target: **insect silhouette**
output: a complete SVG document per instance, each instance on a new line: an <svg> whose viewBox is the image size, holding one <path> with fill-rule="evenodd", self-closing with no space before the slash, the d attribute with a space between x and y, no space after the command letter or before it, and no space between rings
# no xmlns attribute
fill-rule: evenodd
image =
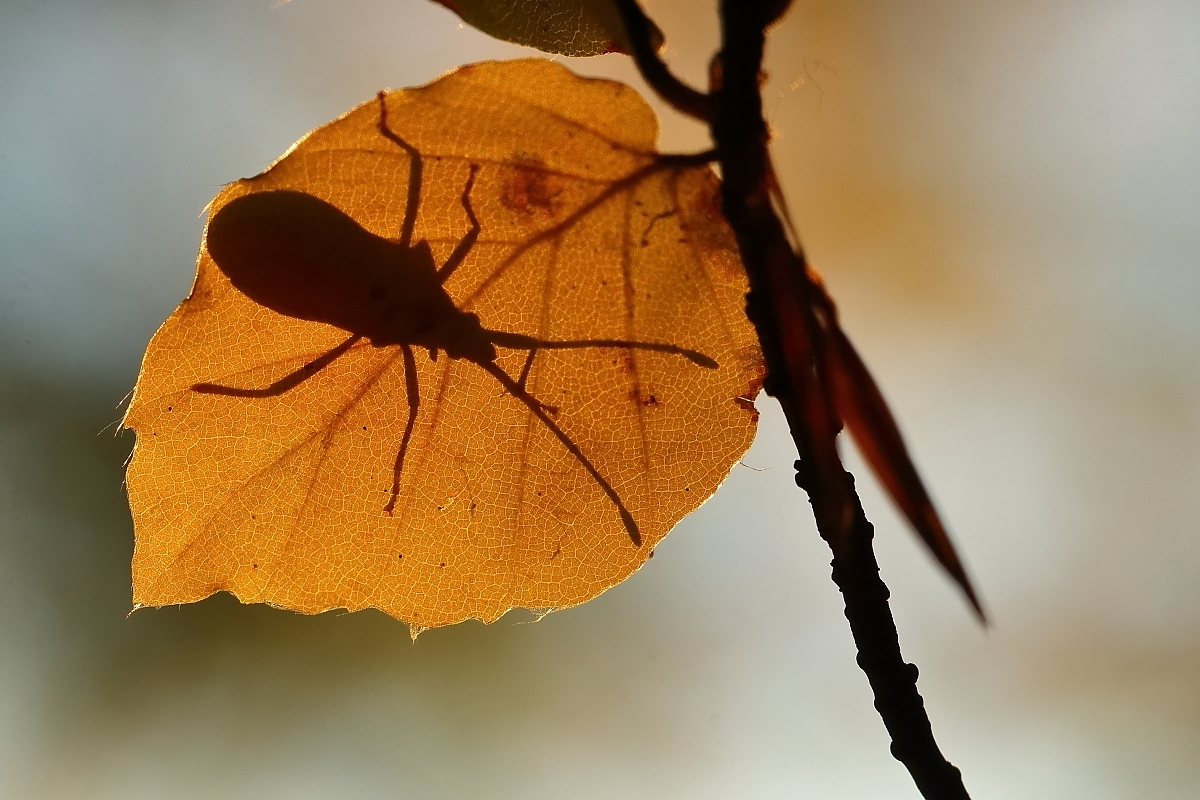
<svg viewBox="0 0 1200 800"><path fill-rule="evenodd" d="M477 314L458 309L444 284L469 255L482 230L470 201L479 166L471 163L460 201L470 227L439 268L427 240L412 241L421 201L423 162L418 150L389 128L384 94L380 92L377 128L382 136L406 152L410 161L405 213L397 241L372 234L334 206L303 192L280 190L247 194L224 205L209 222L206 238L208 253L237 290L265 307L291 317L333 325L351 334L340 344L266 387L251 389L199 382L191 387L194 392L248 398L275 397L293 390L365 339L376 348L399 347L403 361L408 416L394 464L390 494L384 513L393 514L400 491L404 463L421 402L413 347L426 348L433 360L442 352L451 359L464 359L478 365L536 417L583 467L616 508L632 543L641 546L639 528L617 492L555 419L559 410L536 399L525 386L539 350L619 347L675 354L701 367L714 370L718 363L702 353L667 343L611 339L550 340L485 328ZM528 352L521 370L514 379L497 362L497 347Z"/></svg>

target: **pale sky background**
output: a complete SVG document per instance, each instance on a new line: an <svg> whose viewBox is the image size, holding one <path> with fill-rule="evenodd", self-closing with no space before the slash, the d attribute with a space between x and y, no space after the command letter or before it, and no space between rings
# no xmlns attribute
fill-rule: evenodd
<svg viewBox="0 0 1200 800"><path fill-rule="evenodd" d="M120 477L132 437L110 435L150 334L188 290L206 201L226 182L259 171L302 134L388 87L420 85L461 63L531 54L489 39L421 0L113 0L0 0L0 798L462 798L532 800L567 798L917 798L875 715L804 496L791 485L786 434L769 400L758 441L715 498L681 524L642 572L591 603L528 625L524 616L427 632L413 645L404 626L375 612L305 617L217 597L193 606L128 614L131 530ZM840 303L844 324L877 374L996 621L983 632L856 463L906 654L922 667L921 687L943 750L963 770L975 800L1186 800L1200 793L1200 5L1182 0L884 0L848 3L801 1L771 38L767 100L781 175L808 252ZM697 82L716 43L715 15L708 4L662 0L648 5L668 36L668 59ZM664 111L664 149L702 148L703 131ZM575 70L638 82L623 56L566 62Z"/></svg>

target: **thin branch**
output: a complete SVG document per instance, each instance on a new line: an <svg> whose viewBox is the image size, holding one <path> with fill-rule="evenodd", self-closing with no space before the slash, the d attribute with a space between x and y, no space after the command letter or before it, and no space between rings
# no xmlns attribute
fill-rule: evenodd
<svg viewBox="0 0 1200 800"><path fill-rule="evenodd" d="M659 96L678 111L701 121L709 121L711 117L711 105L709 95L692 88L673 75L659 56L651 40L649 21L636 0L614 0L620 14L633 51L632 55L643 77Z"/></svg>
<svg viewBox="0 0 1200 800"><path fill-rule="evenodd" d="M712 134L722 157L724 211L737 236L749 278L748 313L758 330L770 379L763 385L780 400L802 459L797 464L797 482L808 491L820 533L833 550L833 579L843 594L846 613L859 654L857 660L871 684L877 708L892 738L892 754L907 767L921 793L930 800L965 800L969 798L958 770L941 755L916 686L917 669L903 660L888 602L889 592L880 577L872 548L873 528L865 517L850 475L844 471L832 442L839 426L827 395L819 327L813 314L812 287L802 253L794 252L770 201L770 167L759 85L765 26L771 21L771 3L760 0L721 0L723 81L713 98Z"/></svg>
<svg viewBox="0 0 1200 800"><path fill-rule="evenodd" d="M939 751L916 684L917 667L904 661L888 602L890 594L880 575L872 547L873 527L865 516L851 477L843 468L835 443L842 424L833 406L822 346L824 333L815 311L817 296L802 253L792 247L770 200L772 178L759 85L765 30L786 3L769 0L722 0L721 80L711 96L704 96L704 117L709 120L723 172L723 210L736 236L748 277L747 314L757 329L768 372L763 388L780 402L801 458L796 463L798 485L808 492L819 532L833 551L833 579L844 597L845 611L858 651L858 663L869 679L877 708L892 739L891 753L906 766L926 800L970 800L959 772ZM656 58L638 57L637 31L647 30L635 0L617 0L635 45L635 57L644 77L670 104L680 107L661 87L666 67Z"/></svg>

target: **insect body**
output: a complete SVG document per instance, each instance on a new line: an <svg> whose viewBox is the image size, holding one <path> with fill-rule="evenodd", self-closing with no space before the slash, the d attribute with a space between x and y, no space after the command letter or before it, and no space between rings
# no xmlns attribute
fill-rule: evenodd
<svg viewBox="0 0 1200 800"><path fill-rule="evenodd" d="M493 377L547 427L596 482L617 509L632 543L641 545L637 524L612 486L555 421L556 409L540 402L526 390L526 380L538 350L606 347L651 350L679 355L700 366L715 369L716 363L705 355L670 344L611 339L556 341L485 328L476 314L458 309L443 285L468 256L482 229L469 200L479 167L472 163L460 200L470 227L440 269L426 240L411 242L420 199L422 167L421 154L387 127L386 107L380 94L379 133L408 153L411 160L406 213L397 242L374 235L334 206L300 191L270 191L245 195L224 205L208 224L205 247L236 289L260 304L284 315L335 326L351 334L344 342L267 387L250 390L202 382L191 387L196 392L251 398L277 396L300 385L365 338L374 347L400 347L405 371L408 418L394 466L391 494L384 511L392 513L399 493L404 461L416 421L420 398L413 347L426 348L433 359L440 353L475 363ZM497 364L497 346L529 352L520 375L515 379Z"/></svg>
<svg viewBox="0 0 1200 800"><path fill-rule="evenodd" d="M410 246L375 236L332 205L310 195L293 191L274 191L248 195L230 202L217 213L208 228L207 243L211 256L237 289L262 305L289 316L333 325L368 339L376 346L415 345L476 361L491 361L497 355L474 314L459 312L440 282L431 249L425 241Z"/></svg>

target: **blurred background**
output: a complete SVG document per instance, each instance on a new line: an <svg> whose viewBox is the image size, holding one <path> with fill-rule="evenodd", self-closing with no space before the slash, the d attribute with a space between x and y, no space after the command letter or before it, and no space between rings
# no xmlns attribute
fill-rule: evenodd
<svg viewBox="0 0 1200 800"><path fill-rule="evenodd" d="M764 398L761 436L715 497L677 528L642 572L589 604L528 625L528 615L428 632L411 644L406 627L376 612L305 617L217 596L197 605L129 614L132 535L121 473L133 436L113 434L147 339L189 289L205 203L226 182L259 171L303 133L386 88L422 84L460 63L531 54L485 37L427 0L4 0L0 5L0 796L15 798L917 798L876 717L804 497L791 482L791 453L778 411ZM799 1L771 38L766 96L778 166L807 250L840 302L844 324L877 374L995 620L985 632L900 522L853 455L907 656L922 667L921 689L945 754L963 770L974 798L1200 798L1200 6L1187 0L867 0L857 3ZM699 85L718 39L713 4L658 0L647 5L666 33L670 63ZM663 110L664 149L705 147L704 131ZM565 62L640 85L624 56Z"/></svg>

